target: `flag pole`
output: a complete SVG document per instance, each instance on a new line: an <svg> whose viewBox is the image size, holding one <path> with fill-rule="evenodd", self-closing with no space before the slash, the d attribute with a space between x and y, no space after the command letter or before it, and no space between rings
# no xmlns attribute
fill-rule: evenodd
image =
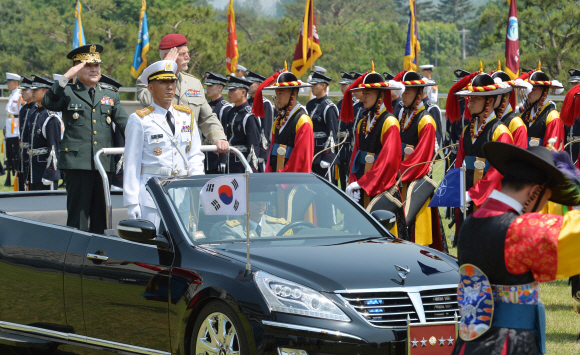
<svg viewBox="0 0 580 355"><path fill-rule="evenodd" d="M311 4L309 11L310 11L310 19L309 30L311 33L310 51L311 57L310 59L311 63L311 72L313 68L313 59L312 61L313 56L313 52L314 32L313 28L314 18L314 10L313 1L315 0L310 0L310 4Z"/></svg>

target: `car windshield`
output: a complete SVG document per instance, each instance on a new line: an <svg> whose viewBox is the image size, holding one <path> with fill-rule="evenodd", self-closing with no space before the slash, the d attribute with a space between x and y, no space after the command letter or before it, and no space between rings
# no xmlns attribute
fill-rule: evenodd
<svg viewBox="0 0 580 355"><path fill-rule="evenodd" d="M357 207L353 201L329 184L313 175L307 174L251 174L249 184L250 238L254 241L286 238L301 239L312 237L334 238L341 237L372 238L388 236L386 232L371 222L372 218ZM217 215L204 211L200 195L204 186L213 176L204 176L178 180L169 180L164 182L164 188L171 200L192 242L197 243L213 243L242 242L246 240L246 216L234 215ZM234 203L227 195L219 203Z"/></svg>

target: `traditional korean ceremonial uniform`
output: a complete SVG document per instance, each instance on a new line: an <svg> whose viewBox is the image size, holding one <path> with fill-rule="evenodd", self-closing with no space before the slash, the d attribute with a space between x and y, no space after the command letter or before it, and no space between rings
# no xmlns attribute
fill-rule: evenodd
<svg viewBox="0 0 580 355"><path fill-rule="evenodd" d="M222 124L222 127L224 124L224 119L227 113L234 106L229 103L221 96L217 99L213 100L208 103L214 113ZM205 157L204 170L206 174L220 174L220 154L216 154L216 152L204 152ZM225 88L227 85L227 78L219 74L209 72L205 72L205 86L220 85ZM201 133L202 145L212 145L211 141Z"/></svg>
<svg viewBox="0 0 580 355"><path fill-rule="evenodd" d="M565 126L566 136L566 144L571 143L569 142L578 140L579 141L569 144L567 150L570 154L575 163L578 159L578 155L580 148L580 120L575 118L573 124L567 125ZM568 72L570 77L569 79L569 83L572 88L580 84L580 70L576 69L570 69Z"/></svg>
<svg viewBox="0 0 580 355"><path fill-rule="evenodd" d="M350 170L349 185L346 190L347 194L370 211L376 203L373 199L378 196L380 201L382 196L392 203L385 207L380 202L376 208L389 210L397 216L397 226L392 231L395 235L407 240L406 225L401 200L400 192L396 184L399 170L401 151L401 145L398 120L390 113L391 91L403 89L400 84L392 81L388 82L378 73L373 70L353 82L345 94L344 101L352 100L352 92L356 90L379 90L377 100L370 110L365 110L363 118L357 124L354 137L355 141L350 164ZM347 123L353 122L354 118L352 108L344 107L341 113L341 120ZM387 102L387 107L383 106L383 102Z"/></svg>
<svg viewBox="0 0 580 355"><path fill-rule="evenodd" d="M558 138L554 146L557 149L563 149L565 134L564 126L561 120L555 104L546 98L550 89L555 89L556 93L560 93L564 90L562 84L555 80L551 81L545 73L539 69L522 74L514 83L514 87L526 89L528 94L531 92L532 87L537 86L543 87L543 93L539 100L535 102L530 102L528 108L520 115L527 127L529 146L547 146L550 138ZM539 111L534 107L539 104Z"/></svg>
<svg viewBox="0 0 580 355"><path fill-rule="evenodd" d="M523 121L513 109L516 105L516 94L515 90L511 92L510 99L507 98L507 93L502 94L500 106L495 111L496 116L509 130L513 138L514 144L524 149L528 148L528 141L527 128ZM505 72L499 70L490 74L495 81L502 82L513 87L515 83Z"/></svg>
<svg viewBox="0 0 580 355"><path fill-rule="evenodd" d="M458 337L453 353L455 355L480 354L533 355L545 353L545 311L540 299L538 283L561 279L577 273L580 262L580 240L577 232L580 225L580 211L572 211L563 216L535 213L523 213L524 208L518 201L506 194L495 190L476 212L466 220L459 236L458 261L460 268L460 278L458 296L461 318ZM547 187L553 191L549 201L567 205L580 204L578 176L567 153L551 151L542 147L531 147L526 150L511 144L492 142L483 147L484 156L498 172L513 180L521 179L525 182L541 185L540 189L526 204L532 203L536 211Z"/></svg>
<svg viewBox="0 0 580 355"><path fill-rule="evenodd" d="M152 105L137 111L129 116L126 131L125 166L123 186L124 205L129 207L128 212L130 218L140 218L148 220L158 226L160 222L155 203L146 188L147 180L152 177L172 177L198 175L203 175L203 163L204 155L200 152L201 142L195 119L189 107L173 104L168 110L152 102ZM146 85L152 80L177 80L176 72L177 66L176 62L163 60L153 63L143 71L141 78ZM179 209L181 198L176 201Z"/></svg>
<svg viewBox="0 0 580 355"><path fill-rule="evenodd" d="M62 123L56 112L48 111L45 107L41 106L34 111L34 116L29 118L27 130L29 134L29 147L27 152L29 163L29 176L25 177L28 182L29 190L53 190L57 189L57 184L60 179L60 173L57 167L57 158L62 137L61 132ZM51 80L34 75L31 87L34 90L42 88L48 89L54 84Z"/></svg>
<svg viewBox="0 0 580 355"><path fill-rule="evenodd" d="M399 157L402 161L399 169L402 183L402 193L405 209L405 214L411 240L422 245L429 245L438 250L446 250L446 244L442 238L441 225L438 209L428 207L431 197L435 190L436 184L429 176L431 161L435 153L437 124L427 110L421 97L423 88L435 85L434 81L428 79L413 71L405 71L398 74L394 79L401 82L406 88L419 88L411 107L403 107L399 112L398 118L401 132L402 153Z"/></svg>
<svg viewBox="0 0 580 355"><path fill-rule="evenodd" d="M264 117L258 117L261 125L260 150L258 154L258 158L261 166L261 173L262 171L262 167L268 159L268 155L271 142L271 136L274 114L274 106L270 100L262 96L263 97L264 113ZM264 76L248 70L246 79L252 83L263 83L266 79ZM254 97L250 97L248 100L249 105L253 107Z"/></svg>
<svg viewBox="0 0 580 355"><path fill-rule="evenodd" d="M248 102L247 101L242 104L231 108L226 114L223 119L223 124L230 146L239 150L245 157L254 172L258 172L260 168L258 157L261 141L261 127L259 119L255 117ZM226 173L241 173L245 172L245 168L237 155L227 152L222 160L226 165ZM250 82L243 78L229 76L227 90L242 88L249 91Z"/></svg>
<svg viewBox="0 0 580 355"><path fill-rule="evenodd" d="M346 190L349 173L350 162L352 153L352 149L354 145L353 133L354 131L354 122L345 122L339 119L338 126L337 140L340 145L337 149L337 163L335 166L335 179L336 183L340 182L340 186L343 191ZM342 71L340 85L351 85L354 81L354 77L352 74ZM340 115L343 105L343 99L338 102L337 107ZM353 97L351 105L355 105L359 102Z"/></svg>
<svg viewBox="0 0 580 355"><path fill-rule="evenodd" d="M272 127L272 135L270 149L266 166L266 172L311 172L314 152L314 143L313 124L304 106L298 103L293 109L287 110L297 98L295 93L286 107L279 108L278 114ZM264 113L262 90L275 90L280 89L291 90L311 87L312 85L298 80L294 74L285 70L275 74L260 85L256 94L252 112L261 117Z"/></svg>

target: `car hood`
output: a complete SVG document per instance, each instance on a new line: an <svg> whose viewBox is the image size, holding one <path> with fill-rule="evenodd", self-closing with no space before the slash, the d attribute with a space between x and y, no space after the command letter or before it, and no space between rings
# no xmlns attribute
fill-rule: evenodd
<svg viewBox="0 0 580 355"><path fill-rule="evenodd" d="M291 240L271 242L259 242L251 243L251 261L252 271L261 270L320 291L330 292L342 290L437 285L457 285L459 278L457 260L447 255L426 247L397 239L382 238L342 242L331 244L328 239L310 240ZM212 248L215 253L246 263L246 245L242 243L203 246ZM403 283L400 267L410 270Z"/></svg>

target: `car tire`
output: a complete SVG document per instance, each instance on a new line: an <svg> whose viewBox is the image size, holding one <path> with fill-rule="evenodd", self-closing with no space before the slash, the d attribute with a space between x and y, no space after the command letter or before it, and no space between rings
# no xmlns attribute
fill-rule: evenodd
<svg viewBox="0 0 580 355"><path fill-rule="evenodd" d="M237 314L229 305L222 301L212 301L202 309L196 320L191 336L191 340L190 355L249 355L249 350L248 341L242 324Z"/></svg>

